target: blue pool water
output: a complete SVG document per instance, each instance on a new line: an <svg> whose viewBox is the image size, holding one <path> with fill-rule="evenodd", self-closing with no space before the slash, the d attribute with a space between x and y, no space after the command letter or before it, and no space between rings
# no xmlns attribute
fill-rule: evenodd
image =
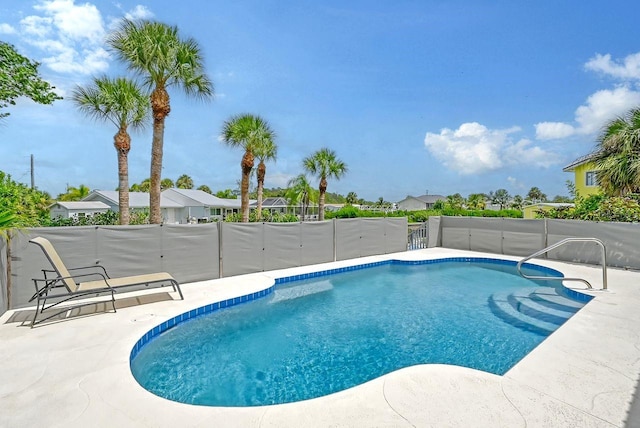
<svg viewBox="0 0 640 428"><path fill-rule="evenodd" d="M534 282L519 277L512 262L478 260L471 262L449 261L420 265L392 262L375 267L280 284L266 297L190 319L162 333L132 354L131 369L135 378L143 387L160 396L184 403L218 406L252 406L292 402L321 396L352 387L403 367L426 363L440 363L464 366L502 375L542 341L545 337L585 304L569 297L557 281ZM529 273L541 274L539 269L530 266Z"/></svg>

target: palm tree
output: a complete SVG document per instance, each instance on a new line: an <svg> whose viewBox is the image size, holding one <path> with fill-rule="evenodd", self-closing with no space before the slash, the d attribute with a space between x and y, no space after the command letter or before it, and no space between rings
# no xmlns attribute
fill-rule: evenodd
<svg viewBox="0 0 640 428"><path fill-rule="evenodd" d="M114 146L117 152L118 168L119 209L120 225L128 225L130 217L129 212L128 156L131 146L131 139L127 129L130 125L134 130L143 128L149 114L149 102L146 94L133 82L124 78L113 79L106 77L94 78L92 85L85 87L76 86L72 95L72 99L80 111L95 120L113 123L119 129L114 138Z"/></svg>
<svg viewBox="0 0 640 428"><path fill-rule="evenodd" d="M312 174L320 177L319 188L319 221L324 220L324 213L325 197L327 186L327 178L334 178L338 180L346 173L348 169L345 163L339 160L336 156L335 152L327 148L322 148L310 156L303 159L303 167Z"/></svg>
<svg viewBox="0 0 640 428"><path fill-rule="evenodd" d="M213 193L209 186L203 184L198 187L197 190L200 190L205 192L209 194L213 194Z"/></svg>
<svg viewBox="0 0 640 428"><path fill-rule="evenodd" d="M287 186L288 188L285 195L291 205L301 205L301 219L303 222L306 217L308 208L313 199L313 190L309 181L305 174L301 174L296 177L288 181Z"/></svg>
<svg viewBox="0 0 640 428"><path fill-rule="evenodd" d="M346 203L350 205L357 203L358 199L357 194L354 192L352 191L348 193L346 197Z"/></svg>
<svg viewBox="0 0 640 428"><path fill-rule="evenodd" d="M597 169L596 174L599 186L603 189L606 194L616 196L623 196L629 193L640 193L640 107L628 111L627 115L615 119L606 124L598 138L598 145L593 160Z"/></svg>
<svg viewBox="0 0 640 428"><path fill-rule="evenodd" d="M58 195L58 200L63 201L79 201L89 195L90 189L86 185L82 184L76 188L77 187L67 187L67 192L63 194Z"/></svg>
<svg viewBox="0 0 640 428"><path fill-rule="evenodd" d="M182 174L176 181L176 187L182 189L193 189L194 185L193 179L189 176L185 174Z"/></svg>
<svg viewBox="0 0 640 428"><path fill-rule="evenodd" d="M264 182L266 171L265 161L270 160L275 160L277 155L277 146L273 139L267 139L260 142L254 149L254 154L259 160L259 164L257 170L257 220L260 221L261 217L263 197Z"/></svg>
<svg viewBox="0 0 640 428"><path fill-rule="evenodd" d="M485 208L485 195L480 193L473 193L475 194L470 194L467 199L467 205L469 209L474 209L481 210Z"/></svg>
<svg viewBox="0 0 640 428"><path fill-rule="evenodd" d="M165 190L170 188L174 188L175 186L174 181L169 178L165 178L161 180L160 184L161 190Z"/></svg>
<svg viewBox="0 0 640 428"><path fill-rule="evenodd" d="M179 37L178 28L158 22L146 20L135 21L124 20L117 30L109 35L107 42L118 58L126 64L128 68L141 76L148 87L152 89L150 97L153 119L153 132L150 175L150 223L159 224L162 220L160 206L161 178L165 120L171 111L168 87L177 86L187 95L202 99L210 99L213 95L213 84L205 73L203 57L198 43L192 38L183 39Z"/></svg>
<svg viewBox="0 0 640 428"><path fill-rule="evenodd" d="M250 175L254 166L254 151L258 146L266 141L274 139L274 133L267 122L258 116L247 114L234 116L224 123L221 138L224 143L232 147L242 147L245 151L241 163L242 178L241 181L241 202L242 222L248 222L249 218L249 189Z"/></svg>

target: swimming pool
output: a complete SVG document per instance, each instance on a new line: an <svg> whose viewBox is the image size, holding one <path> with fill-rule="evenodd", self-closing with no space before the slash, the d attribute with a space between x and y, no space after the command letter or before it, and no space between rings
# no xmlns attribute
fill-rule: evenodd
<svg viewBox="0 0 640 428"><path fill-rule="evenodd" d="M253 303L216 310L249 300L240 298L191 311L156 327L138 342L131 355L131 369L136 381L153 393L172 400L194 404L221 406L246 406L276 404L318 397L357 385L403 367L426 363L456 364L498 374L504 373L588 301L575 291L570 297L558 281L533 282L520 277L515 271L515 263L501 260L465 258L418 262L388 261L374 264L364 269L358 266L328 275L323 272L300 278L280 278L275 288L251 295ZM529 273L559 276L557 271L528 264Z"/></svg>

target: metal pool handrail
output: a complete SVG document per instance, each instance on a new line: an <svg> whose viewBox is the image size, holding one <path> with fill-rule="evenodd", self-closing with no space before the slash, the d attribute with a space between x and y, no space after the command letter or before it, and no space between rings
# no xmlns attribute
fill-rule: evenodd
<svg viewBox="0 0 640 428"><path fill-rule="evenodd" d="M536 280L551 280L574 281L579 281L585 283L590 290L592 288L591 284L586 280L582 278L555 277L533 276L526 275L520 270L523 263L529 260L570 242L594 242L598 244L602 250L602 269L603 275L602 286L602 290L607 290L607 277L606 248L603 242L596 238L566 238L560 241L524 258L517 263L517 272L524 278Z"/></svg>

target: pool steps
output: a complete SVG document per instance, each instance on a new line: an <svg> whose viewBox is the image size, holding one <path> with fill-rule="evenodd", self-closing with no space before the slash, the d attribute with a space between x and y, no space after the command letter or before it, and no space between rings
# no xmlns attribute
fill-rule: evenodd
<svg viewBox="0 0 640 428"><path fill-rule="evenodd" d="M489 297L488 304L493 314L502 320L518 328L544 336L548 336L580 309L584 304L561 294L562 290L549 287L542 287L527 293L515 291L500 293L496 293Z"/></svg>

